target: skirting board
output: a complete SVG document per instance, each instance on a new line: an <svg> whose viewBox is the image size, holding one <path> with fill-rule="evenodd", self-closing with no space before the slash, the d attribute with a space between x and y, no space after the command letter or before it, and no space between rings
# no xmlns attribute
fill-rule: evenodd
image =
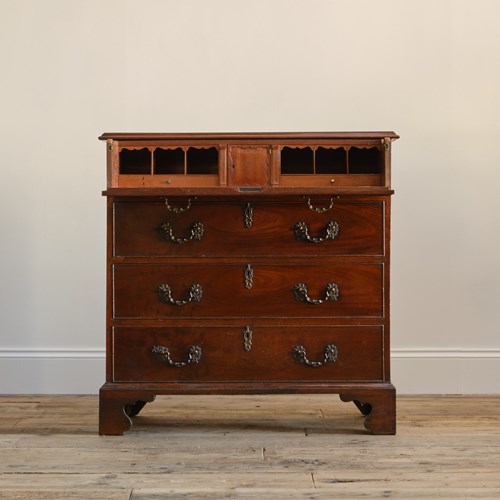
<svg viewBox="0 0 500 500"><path fill-rule="evenodd" d="M412 348L410 349L394 349L391 354L392 362L392 380L399 394L500 394L500 349L430 349ZM0 349L0 394L96 394L105 379L105 366L104 351L100 349L82 349L78 350L56 349Z"/></svg>

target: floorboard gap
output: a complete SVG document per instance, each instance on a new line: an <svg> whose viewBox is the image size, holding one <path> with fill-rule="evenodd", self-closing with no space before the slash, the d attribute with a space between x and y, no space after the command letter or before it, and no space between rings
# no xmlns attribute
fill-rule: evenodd
<svg viewBox="0 0 500 500"><path fill-rule="evenodd" d="M316 485L314 475L314 473L311 473L311 478L314 490L315 488L316 490Z"/></svg>

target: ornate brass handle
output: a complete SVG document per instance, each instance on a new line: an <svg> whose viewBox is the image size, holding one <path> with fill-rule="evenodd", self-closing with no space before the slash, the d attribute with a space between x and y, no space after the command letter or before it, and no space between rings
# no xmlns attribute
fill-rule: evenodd
<svg viewBox="0 0 500 500"><path fill-rule="evenodd" d="M173 300L171 288L168 284L162 284L158 286L157 292L159 297L162 302L176 305L180 306L185 305L191 302L200 302L202 298L203 294L203 290L200 284L194 284L190 286L189 291L188 299L184 300Z"/></svg>
<svg viewBox="0 0 500 500"><path fill-rule="evenodd" d="M316 305L321 304L327 301L337 301L339 297L339 286L335 283L328 283L325 289L325 299L311 299L308 295L307 285L303 283L299 283L294 286L293 290L296 298L298 301L305 302Z"/></svg>
<svg viewBox="0 0 500 500"><path fill-rule="evenodd" d="M324 354L323 361L311 361L307 359L307 355L305 347L303 345L295 346L292 350L292 354L294 358L297 362L302 363L308 366L313 367L319 367L326 363L333 363L337 361L338 355L338 347L334 344L327 344L324 349Z"/></svg>
<svg viewBox="0 0 500 500"><path fill-rule="evenodd" d="M185 243L192 240L196 240L198 241L202 239L204 235L204 225L200 222L196 222L191 226L190 233L190 237L180 237L176 238L173 234L173 231L170 223L164 221L159 228L159 234L164 240L179 244Z"/></svg>
<svg viewBox="0 0 500 500"><path fill-rule="evenodd" d="M165 198L165 204L168 210L174 213L181 213L186 211L190 209L191 205L191 198L189 198L185 207L175 207L170 205L168 201L168 198Z"/></svg>
<svg viewBox="0 0 500 500"><path fill-rule="evenodd" d="M187 361L182 361L176 362L172 360L168 347L161 345L157 345L152 348L152 353L156 354L164 361L169 365L178 368L183 367L190 364L197 364L201 360L202 352L201 347L194 345L189 348Z"/></svg>
<svg viewBox="0 0 500 500"><path fill-rule="evenodd" d="M339 230L339 224L335 221L329 221L326 227L326 235L323 237L312 237L309 235L309 231L307 223L303 221L295 223L294 227L295 235L297 239L307 241L314 243L319 243L329 239L334 240L338 234Z"/></svg>
<svg viewBox="0 0 500 500"><path fill-rule="evenodd" d="M334 202L334 197L331 197L330 200L329 206L325 207L315 207L312 205L310 197L307 197L307 205L310 210L320 213L321 213L325 212L333 208ZM303 197L306 198L306 196Z"/></svg>

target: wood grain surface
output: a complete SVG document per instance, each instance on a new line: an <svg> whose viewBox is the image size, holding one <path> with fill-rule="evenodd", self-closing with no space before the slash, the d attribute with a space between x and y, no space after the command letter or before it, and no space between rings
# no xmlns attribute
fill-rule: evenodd
<svg viewBox="0 0 500 500"><path fill-rule="evenodd" d="M495 499L500 497L500 397L398 397L398 436L370 436L362 430L362 418L350 405L340 403L337 397L325 395L268 395L264 396L160 396L135 419L134 430L123 437L98 437L97 432L98 397L94 396L0 396L0 498L12 500L43 499L89 499L150 500L154 499L287 498L327 499L336 498L473 499Z"/></svg>
<svg viewBox="0 0 500 500"><path fill-rule="evenodd" d="M321 214L308 209L306 199L296 203L277 203L249 202L251 213L251 228L244 225L244 211L247 205L240 202L212 203L202 203L192 200L189 210L179 213L169 211L164 200L154 199L146 202L120 201L114 203L114 255L126 257L154 256L161 257L211 256L215 257L242 256L289 255L301 256L362 255L382 256L384 249L384 203L380 201L351 203L343 201L335 201L331 209ZM299 222L306 222L311 237L325 238L327 225L331 222L338 223L338 233L334 239L327 239L319 244L298 239L294 227ZM194 223L202 223L204 230L202 238L176 243L162 238L160 229L163 224L168 224L175 238L189 238ZM173 209L182 208L189 202L184 200L170 200ZM327 199L326 207L330 206Z"/></svg>

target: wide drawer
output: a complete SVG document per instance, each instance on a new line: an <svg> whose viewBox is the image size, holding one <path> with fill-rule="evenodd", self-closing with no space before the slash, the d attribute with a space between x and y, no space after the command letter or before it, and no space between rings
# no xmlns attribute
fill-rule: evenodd
<svg viewBox="0 0 500 500"><path fill-rule="evenodd" d="M200 204L195 201L187 210L178 213L167 210L164 202L119 201L114 203L114 256L185 256L270 255L384 255L384 207L382 201L362 202L336 202L329 211L320 213L309 209L306 202L298 203L210 203Z"/></svg>
<svg viewBox="0 0 500 500"><path fill-rule="evenodd" d="M205 263L171 265L117 264L113 266L114 318L222 317L383 317L383 263L349 263L297 265L289 264L217 264Z"/></svg>
<svg viewBox="0 0 500 500"><path fill-rule="evenodd" d="M156 328L114 327L113 332L113 376L115 382L220 381L356 381L379 380L383 379L383 330L382 326L358 327L268 327L264 326L254 327L247 325L240 327L176 328Z"/></svg>

